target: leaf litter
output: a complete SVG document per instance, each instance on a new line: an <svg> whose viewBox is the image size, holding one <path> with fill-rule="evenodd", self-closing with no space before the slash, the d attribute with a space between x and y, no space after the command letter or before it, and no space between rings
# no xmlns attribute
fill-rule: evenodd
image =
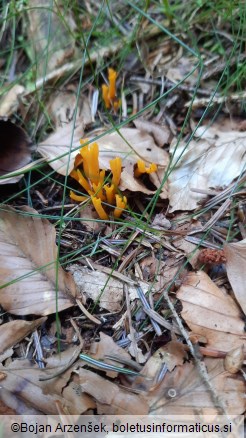
<svg viewBox="0 0 246 438"><path fill-rule="evenodd" d="M36 211L27 206L17 212L16 210L11 207L3 205L0 212L0 225L1 265L0 269L2 286L0 290L0 302L2 307L7 311L16 315L28 315L32 314L41 315L47 315L56 312L57 306L60 311L74 305L74 300L76 296L76 287L70 274L64 271L60 265L56 271L57 255L57 247L55 241L55 229L48 220L40 218ZM56 290L56 275L58 275L57 291ZM56 301L58 297L58 305Z"/></svg>
<svg viewBox="0 0 246 438"><path fill-rule="evenodd" d="M120 97L124 116L140 110L163 91L163 71L167 79L166 87L173 86L173 81L182 79L195 66L195 59L185 57L184 50L175 43L176 55L169 40L160 46L155 42L152 52L141 42L140 52L146 50L147 63L141 58L146 75L129 82L130 94L120 96L119 88L111 95L109 82L105 104L111 115L109 120L93 83L77 98L76 86L67 84L47 97L47 111L53 124L53 132L38 144L37 151L55 172L51 188L40 185L36 191L29 191L37 210L21 206L24 199L18 199L15 208L2 204L0 214L1 276L0 303L5 313L0 335L2 341L1 370L5 395L12 393L18 410L22 400L28 413L30 404L35 412L80 414L95 411L99 414L194 414L198 408L202 413L217 414L219 410L228 414L245 412L245 405L243 373L245 337L242 309L245 314L244 285L244 232L245 222L244 209L239 215L239 204L245 195L245 180L234 181L243 173L245 146L244 129L225 130L220 123L199 127L191 120L195 140L186 142L192 132L187 126L177 147L177 139L170 144L172 135L178 133L185 118L184 109L193 92L198 77L194 73L159 105L157 116L153 117L155 109L150 108L132 123L110 134L106 130L119 115ZM125 210L119 223L110 216L107 224L98 220L91 204L89 212L83 214L83 206L67 204L71 221L65 221L60 232L59 248L68 266L65 270L58 262L55 226L39 213L61 210L61 180L74 168L74 159L78 153L80 139L98 142L100 150L99 163L109 176L111 159L120 156L123 162L119 189L130 197L131 211ZM69 52L61 42L60 50L48 64L48 79L40 78L46 92L46 84L57 76L59 62L73 55L74 43L68 38ZM154 162L158 168L157 172L140 179L135 177L136 162L140 157L146 166ZM41 324L40 345L31 338L24 357L22 351L26 338ZM154 198L157 188L159 195L152 218L146 207ZM19 111L14 91L7 111ZM123 373L123 369L138 369L135 378ZM10 320L16 316L28 316L32 321ZM34 350L41 345L44 355L39 359ZM17 390L24 382L25 387L20 398ZM200 246L208 249L202 260ZM59 342L65 351L57 353ZM196 90L206 96L207 89ZM77 267L69 258L77 258ZM50 201L52 190L57 195ZM47 318L32 319L46 314ZM233 219L230 195L233 199ZM104 123L107 128L96 129ZM188 212L195 209L193 218Z"/></svg>

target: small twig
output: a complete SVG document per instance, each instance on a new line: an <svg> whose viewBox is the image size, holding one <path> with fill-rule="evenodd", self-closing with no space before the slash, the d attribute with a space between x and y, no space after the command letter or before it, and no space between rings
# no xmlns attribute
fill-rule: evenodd
<svg viewBox="0 0 246 438"><path fill-rule="evenodd" d="M87 310L81 302L80 300L76 299L76 302L78 306L84 315L90 320L94 323L100 325L101 323L101 321L100 321L88 312Z"/></svg>
<svg viewBox="0 0 246 438"><path fill-rule="evenodd" d="M80 344L82 350L84 343L84 341L82 337L79 329L75 321L71 318L69 318L69 320L75 331L78 337Z"/></svg>

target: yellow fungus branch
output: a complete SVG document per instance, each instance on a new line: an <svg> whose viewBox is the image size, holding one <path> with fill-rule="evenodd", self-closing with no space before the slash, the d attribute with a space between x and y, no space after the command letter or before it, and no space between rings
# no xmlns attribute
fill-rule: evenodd
<svg viewBox="0 0 246 438"><path fill-rule="evenodd" d="M79 169L77 169L78 181L81 186L88 192L92 189L91 188L89 182L87 180L82 174Z"/></svg>
<svg viewBox="0 0 246 438"><path fill-rule="evenodd" d="M122 169L122 162L121 158L117 157L114 159L110 160L110 166L112 173L112 184L116 187L118 186L120 181Z"/></svg>
<svg viewBox="0 0 246 438"><path fill-rule="evenodd" d="M136 169L135 167L134 176L137 178L141 176L141 175L145 173L149 174L153 173L157 171L157 165L154 163L150 163L152 164L148 167L150 168L146 168L145 164L143 160L138 160L137 165Z"/></svg>
<svg viewBox="0 0 246 438"><path fill-rule="evenodd" d="M71 189L70 194L70 198L75 201L80 202L82 202L88 200L88 197L79 195L76 195Z"/></svg>
<svg viewBox="0 0 246 438"><path fill-rule="evenodd" d="M116 208L114 209L114 213L113 213L115 218L119 218L121 215L124 209L126 209L127 205L127 198L125 196L122 198L117 194L115 195L116 201Z"/></svg>
<svg viewBox="0 0 246 438"><path fill-rule="evenodd" d="M93 143L88 145L83 145L89 140L87 139L80 141L82 147L79 156L76 156L75 163L75 167L70 174L83 188L89 195L96 211L99 217L103 220L108 220L109 216L107 211L111 206L114 207L113 214L115 218L119 218L122 214L123 210L127 208L127 198L120 196L117 192L121 177L122 169L122 160L118 157L110 160L111 178L111 184L105 184L105 170L100 170L99 165L99 148L97 143ZM88 199L86 196L78 195L71 191L69 196L75 201L82 202ZM113 94L113 86L117 76L111 72L111 86L112 84L111 98ZM101 203L106 201L109 205L105 210ZM146 170L144 165L143 170Z"/></svg>
<svg viewBox="0 0 246 438"><path fill-rule="evenodd" d="M96 198L95 196L91 196L91 199L94 207L98 214L100 218L100 219L104 220L108 220L109 218L106 212L102 206L102 202L101 199Z"/></svg>
<svg viewBox="0 0 246 438"><path fill-rule="evenodd" d="M112 185L104 185L104 189L106 193L107 202L112 205L114 205L115 201L115 191L113 183Z"/></svg>
<svg viewBox="0 0 246 438"><path fill-rule="evenodd" d="M117 111L120 105L120 101L117 97L116 88L116 83L117 73L114 69L110 68L108 70L108 77L109 85L103 84L102 87L102 95L104 103L107 109L110 109L111 107L116 111Z"/></svg>

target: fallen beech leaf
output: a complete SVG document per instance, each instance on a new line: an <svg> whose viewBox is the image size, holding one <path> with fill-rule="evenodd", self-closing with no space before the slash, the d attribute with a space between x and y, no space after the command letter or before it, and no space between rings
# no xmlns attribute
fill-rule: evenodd
<svg viewBox="0 0 246 438"><path fill-rule="evenodd" d="M16 84L10 88L10 89L4 96L1 100L0 103L0 117L8 117L16 111L19 105L19 96L20 96L24 93L25 89L22 85Z"/></svg>
<svg viewBox="0 0 246 438"><path fill-rule="evenodd" d="M13 356L14 352L13 348L12 347L10 348L5 349L3 353L1 354L0 355L0 363L2 363L7 359Z"/></svg>
<svg viewBox="0 0 246 438"><path fill-rule="evenodd" d="M203 126L197 129L196 133L196 137L201 137L197 140L193 140L188 144L181 141L175 151L177 140L173 141L169 151L173 154L173 161L177 162L169 177L169 196L171 207L170 211L181 210L193 210L198 206L200 201L206 199L206 195L192 191L191 189L200 189L207 190L210 188L224 187L231 183L243 170L245 159L243 158L246 150L246 132L230 131L225 132L216 124L209 128Z"/></svg>
<svg viewBox="0 0 246 438"><path fill-rule="evenodd" d="M193 272L188 274L178 292L177 297L181 300L183 308L181 313L183 318L193 333L206 337L208 341L207 346L216 349L224 351L229 351L233 348L243 345L246 341L246 335L244 329L244 323L238 307L232 297L214 284L207 274L202 271L198 271L197 273Z"/></svg>
<svg viewBox="0 0 246 438"><path fill-rule="evenodd" d="M0 326L0 355L8 348L13 346L38 327L44 322L46 321L46 318L40 318L34 321L14 320Z"/></svg>
<svg viewBox="0 0 246 438"><path fill-rule="evenodd" d="M3 177L0 177L0 185L9 184L13 184L17 182L24 176L23 174L29 170L34 169L35 169L36 165L41 163L45 160L42 158L40 158L20 168L16 171L11 172L4 175L4 179Z"/></svg>
<svg viewBox="0 0 246 438"><path fill-rule="evenodd" d="M245 291L246 277L246 239L239 242L226 244L224 248L226 259L226 263L227 275L233 290L236 298L246 316L246 295Z"/></svg>
<svg viewBox="0 0 246 438"><path fill-rule="evenodd" d="M184 348L184 345L179 342L175 341L171 341L164 346L159 348L147 361L141 371L141 376L137 376L133 384L133 388L138 388L142 386L146 392L153 391L156 386L158 381L158 377L164 365L166 365L169 372L173 371L173 369L177 366L183 365L184 359L188 356ZM147 377L148 379L144 378Z"/></svg>
<svg viewBox="0 0 246 438"><path fill-rule="evenodd" d="M167 152L156 145L152 137L145 132L132 128L122 128L117 132L107 134L103 137L97 140L100 152L99 159L100 168L105 169L110 169L109 161L117 156L122 158L123 171L122 171L120 184L119 186L121 190L139 191L148 194L154 193L148 189L147 189L140 179L134 178L134 166L139 159L142 159L146 164L155 163L158 167L158 172L149 175L150 180L159 188L160 184L163 179L169 160L169 156ZM161 195L163 198L167 197L166 187L163 188Z"/></svg>
<svg viewBox="0 0 246 438"><path fill-rule="evenodd" d="M9 312L14 314L21 315L33 314L40 315L47 315L67 308L73 306L74 302L73 297L76 297L76 287L70 273L64 271L60 265L59 265L57 274L56 272L57 248L55 242L56 237L55 228L46 219L42 219L35 210L25 207L18 212L14 209L6 205L2 205L0 211L0 273L1 279L0 298L0 302L4 309ZM57 304L56 302L56 274L58 275L58 281Z"/></svg>
<svg viewBox="0 0 246 438"><path fill-rule="evenodd" d="M82 392L81 388L79 384L73 381L72 381L64 388L63 393L63 397L73 405L73 416L76 412L76 414L83 414L89 410L90 409L94 409L96 408L96 404L93 398L90 396Z"/></svg>
<svg viewBox="0 0 246 438"><path fill-rule="evenodd" d="M28 359L16 360L7 367L0 367L0 371L6 373L7 377L4 381L4 388L20 397L22 401L36 409L46 414L55 415L59 413L56 406L56 401L60 401L62 405L67 409L70 414L81 414L77 410L72 400L70 401L63 396L63 388L65 388L70 380L72 371L76 366L74 363L70 368L54 379L44 381L40 381L39 378L45 375L54 374L55 371L62 370L66 364L67 365L73 354L74 350L79 347L74 347L56 355L47 360L47 366L45 370L38 369L37 365L33 366ZM76 393L74 389L74 397L76 397Z"/></svg>
<svg viewBox="0 0 246 438"><path fill-rule="evenodd" d="M131 357L125 350L117 345L112 338L112 337L107 335L100 331L100 341L98 342L94 341L91 345L89 354L93 359L100 360L105 360L107 363L115 365L120 368L121 364L120 363L112 361L104 357L107 355L113 356L117 356L118 359L122 358L129 361ZM113 371L109 371L105 373L110 377L116 377L118 374L118 372Z"/></svg>
<svg viewBox="0 0 246 438"><path fill-rule="evenodd" d="M202 415L218 414L218 406L215 405L211 394L196 368L192 363L186 363L181 367L176 367L171 373L167 373L161 384L155 390L148 393L144 397L150 407L150 414L155 415L188 415L197 414L197 412ZM230 375L224 370L223 359L207 358L203 361L207 369L209 381L213 389L225 411L227 415L242 414L245 410L245 388L243 380L239 377Z"/></svg>
<svg viewBox="0 0 246 438"><path fill-rule="evenodd" d="M167 125L163 126L160 125L141 118L137 118L133 122L137 129L144 131L152 135L156 143L159 147L162 147L169 142L170 134L170 130L168 126Z"/></svg>
<svg viewBox="0 0 246 438"><path fill-rule="evenodd" d="M43 0L42 3L43 9L41 14L39 9L40 5L39 0L32 0L32 7L27 9L27 13L29 21L27 37L29 39L28 44L32 59L42 59L45 55L45 76L46 76L55 69L60 66L62 66L75 55L75 40L72 33L76 30L76 25L70 8L66 8L61 4L54 4L53 8L49 10L49 3L47 0ZM39 76L44 76L44 71L42 62L37 62L36 66ZM48 32L47 30L47 23L51 20L52 25Z"/></svg>
<svg viewBox="0 0 246 438"><path fill-rule="evenodd" d="M69 271L72 272L75 283L83 297L89 298L98 303L101 307L110 311L111 312L116 312L120 310L122 306L122 302L124 294L123 289L123 282L111 273L110 275L99 270L92 270L86 267L82 267L75 264L69 266ZM131 301L139 297L138 296L135 286L129 285L129 292ZM141 281L140 284L145 294L148 290L149 284Z"/></svg>
<svg viewBox="0 0 246 438"><path fill-rule="evenodd" d="M79 141L84 135L84 127L91 122L91 112L88 99L84 96L79 103L77 113L76 110L77 104L76 94L66 90L61 93L52 101L51 112L55 121L56 131L48 136L45 141L38 144L38 151L49 163L52 168L60 174L65 176L67 172L70 173L74 166L74 160L79 151L80 144ZM76 113L76 120L74 125L74 115Z"/></svg>
<svg viewBox="0 0 246 438"><path fill-rule="evenodd" d="M21 128L9 121L0 120L0 136L1 140L0 149L0 176L6 175L7 173L19 170L19 169L28 164L31 160L31 143L25 131Z"/></svg>
<svg viewBox="0 0 246 438"><path fill-rule="evenodd" d="M226 370L227 371L232 374L236 373L242 368L244 360L244 350L243 346L230 350L227 354L224 360L224 366Z"/></svg>
<svg viewBox="0 0 246 438"><path fill-rule="evenodd" d="M83 392L92 396L96 401L98 410L97 414L116 415L146 415L148 412L148 407L142 396L131 393L122 389L117 385L93 372L80 368L79 373L81 387Z"/></svg>

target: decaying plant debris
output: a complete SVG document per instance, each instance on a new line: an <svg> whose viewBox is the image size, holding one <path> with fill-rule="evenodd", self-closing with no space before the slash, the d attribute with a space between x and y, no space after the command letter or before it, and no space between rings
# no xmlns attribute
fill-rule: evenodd
<svg viewBox="0 0 246 438"><path fill-rule="evenodd" d="M245 292L246 186L245 165L246 147L244 94L236 86L242 79L241 63L244 58L229 22L218 13L216 38L208 22L204 25L200 7L190 15L182 9L182 19L190 28L182 27L171 1L168 10L151 3L143 10L123 2L108 2L100 8L89 0L67 12L62 0L41 14L36 1L28 0L28 6L18 4L18 46L11 38L9 14L17 14L10 4L4 7L6 22L0 33L7 54L14 46L16 53L10 68L5 58L0 54L0 69L4 78L3 93L0 99L1 133L0 172L0 297L1 315L0 336L1 410L13 409L15 413L136 415L159 414L215 414L237 415L245 413L245 331L246 299ZM197 35L198 49L193 49L189 39L190 30ZM235 4L234 16L236 29L242 12ZM50 37L45 34L44 20L51 19ZM12 147L8 145L7 125ZM45 66L42 61L44 52L47 56ZM18 132L22 143L15 142ZM25 31L30 22L30 32Z"/></svg>

